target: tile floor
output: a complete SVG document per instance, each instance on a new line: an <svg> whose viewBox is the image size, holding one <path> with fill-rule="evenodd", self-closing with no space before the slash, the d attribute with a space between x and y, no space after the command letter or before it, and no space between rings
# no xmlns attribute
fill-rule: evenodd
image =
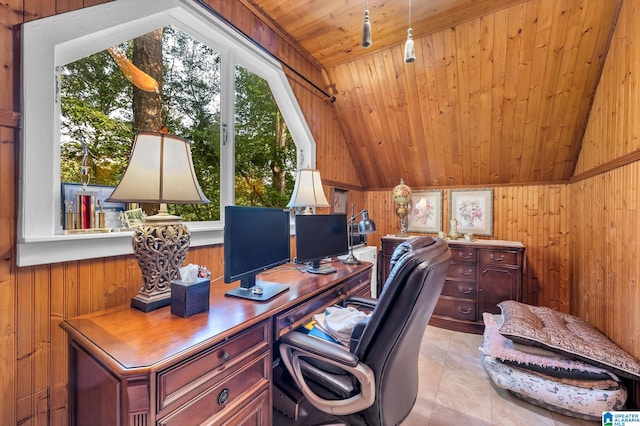
<svg viewBox="0 0 640 426"><path fill-rule="evenodd" d="M507 392L493 387L481 364L478 349L481 343L482 336L457 332L429 326L425 333L421 347L419 393L413 411L401 426L436 426L463 425L476 426L491 425L580 426L593 426L599 424L561 415L522 401Z"/></svg>
<svg viewBox="0 0 640 426"><path fill-rule="evenodd" d="M422 342L419 370L420 377L418 397L412 412L401 426L485 426L489 425L512 426L595 426L599 424L558 414L520 400L506 391L497 388L492 385L480 362L479 349L482 335L469 334L428 326ZM274 410L274 426L295 426L315 424L331 424L307 418L296 423L291 421Z"/></svg>

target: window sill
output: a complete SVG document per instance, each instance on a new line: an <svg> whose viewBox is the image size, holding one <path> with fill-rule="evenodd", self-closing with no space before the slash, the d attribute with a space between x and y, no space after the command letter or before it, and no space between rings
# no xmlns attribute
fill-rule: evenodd
<svg viewBox="0 0 640 426"><path fill-rule="evenodd" d="M18 242L17 253L17 266L25 266L45 264L104 257L133 254L132 243L132 231L121 231L119 232L61 235L42 238L33 238ZM219 222L210 222L200 223L194 222L185 224L190 228L191 236L190 246L195 247L208 245L223 244L223 225Z"/></svg>

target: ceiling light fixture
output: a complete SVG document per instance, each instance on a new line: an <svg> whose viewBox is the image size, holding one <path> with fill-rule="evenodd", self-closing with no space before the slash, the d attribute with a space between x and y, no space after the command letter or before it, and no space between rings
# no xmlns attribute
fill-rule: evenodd
<svg viewBox="0 0 640 426"><path fill-rule="evenodd" d="M416 60L415 56L414 43L412 36L411 19L411 0L409 0L409 27L407 31L407 39L405 44L404 53L404 59L405 63L412 63Z"/></svg>
<svg viewBox="0 0 640 426"><path fill-rule="evenodd" d="M362 41L361 43L362 47L367 48L371 46L372 42L371 26L370 22L368 6L368 0L366 0L366 3L364 15L364 20L362 36Z"/></svg>

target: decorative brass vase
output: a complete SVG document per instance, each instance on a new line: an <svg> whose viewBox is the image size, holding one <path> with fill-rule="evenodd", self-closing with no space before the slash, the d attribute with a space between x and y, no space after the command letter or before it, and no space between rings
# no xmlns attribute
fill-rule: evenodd
<svg viewBox="0 0 640 426"><path fill-rule="evenodd" d="M400 232L397 236L406 236L407 234L408 211L408 207L407 204L399 204L395 210L396 214L400 219Z"/></svg>

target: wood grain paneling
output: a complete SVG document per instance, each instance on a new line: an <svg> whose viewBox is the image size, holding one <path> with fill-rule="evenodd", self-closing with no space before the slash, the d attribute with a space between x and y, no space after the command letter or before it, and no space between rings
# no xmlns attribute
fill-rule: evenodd
<svg viewBox="0 0 640 426"><path fill-rule="evenodd" d="M640 173L640 161L619 165L615 160L637 152L640 146L640 123L638 119L640 99L639 71L640 67L640 54L637 47L640 42L640 5L635 1L624 1L595 98L576 170L576 174L587 173L603 164L611 164L613 168L571 185L571 235L573 280L572 311L589 322L634 356L640 359L640 340L636 331L640 322L640 309L636 303L640 298L640 264L638 260L638 242L640 235L640 213L638 209L638 197ZM636 405L640 402L636 391Z"/></svg>
<svg viewBox="0 0 640 426"><path fill-rule="evenodd" d="M574 184L571 189L572 211L580 211L585 213L573 217L571 228L572 261L574 290L572 294L572 311L604 333L612 340L640 359L640 341L635 331L640 321L640 313L636 301L640 299L640 288L638 282L640 275L640 265L637 260L640 223L640 212L638 208L638 187L640 172L640 163L635 163Z"/></svg>
<svg viewBox="0 0 640 426"><path fill-rule="evenodd" d="M371 189L391 188L399 176L411 176L416 186L427 187L462 185L481 185L551 183L565 182L572 176L584 129L617 9L618 2L595 0L566 1L530 0L477 17L428 34L413 33L416 44L416 63L404 64L401 44L378 49L365 56L356 55L348 62L335 65L325 63L329 82L338 90L335 106L340 121L357 124L343 128L353 160L360 172L362 186Z"/></svg>
<svg viewBox="0 0 640 426"><path fill-rule="evenodd" d="M617 26L612 38L611 44L596 94L576 168L576 175L640 150L640 126L637 121L640 114L640 53L638 46L640 39L640 4L636 1L625 1L621 10Z"/></svg>

